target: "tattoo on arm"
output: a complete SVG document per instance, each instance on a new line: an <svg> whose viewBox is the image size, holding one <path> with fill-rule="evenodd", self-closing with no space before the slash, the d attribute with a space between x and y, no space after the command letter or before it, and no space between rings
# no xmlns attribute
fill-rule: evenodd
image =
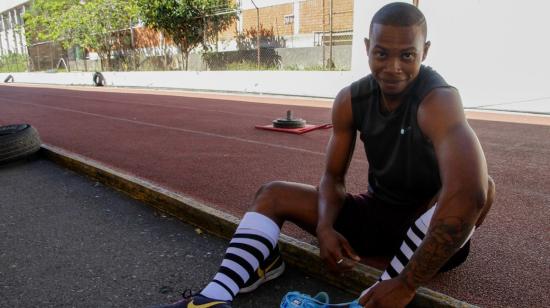
<svg viewBox="0 0 550 308"><path fill-rule="evenodd" d="M463 244L473 227L473 223L465 222L463 218L457 217L447 217L445 218L436 220L431 222L431 226L426 236L421 245L414 254L402 273L402 278L406 281L408 285L416 288L430 280L447 261L460 247Z"/></svg>

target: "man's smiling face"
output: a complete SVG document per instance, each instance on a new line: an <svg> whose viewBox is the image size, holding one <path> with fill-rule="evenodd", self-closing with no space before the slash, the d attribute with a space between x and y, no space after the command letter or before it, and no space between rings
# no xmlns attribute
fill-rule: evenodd
<svg viewBox="0 0 550 308"><path fill-rule="evenodd" d="M370 39L365 40L367 51L369 58L369 64L372 74L379 84L383 93L389 96L399 96L413 82L418 75L422 62L426 57L429 46L429 42L425 41L425 36L420 26L410 26L406 27L377 24L373 24L370 34Z"/></svg>

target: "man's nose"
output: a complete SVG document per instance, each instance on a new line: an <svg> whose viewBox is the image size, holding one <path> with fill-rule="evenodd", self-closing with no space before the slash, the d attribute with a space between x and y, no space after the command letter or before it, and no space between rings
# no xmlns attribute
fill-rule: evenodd
<svg viewBox="0 0 550 308"><path fill-rule="evenodd" d="M385 67L386 71L390 73L400 73L402 72L401 63L399 59L400 58L393 58L389 59Z"/></svg>

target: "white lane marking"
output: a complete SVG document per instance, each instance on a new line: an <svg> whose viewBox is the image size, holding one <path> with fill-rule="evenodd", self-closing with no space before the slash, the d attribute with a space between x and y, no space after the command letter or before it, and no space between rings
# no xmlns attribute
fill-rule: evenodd
<svg viewBox="0 0 550 308"><path fill-rule="evenodd" d="M178 131L212 137L237 141L247 143L260 145L305 153L322 156L326 156L324 152L320 152L299 148L269 143L253 140L231 136L188 129L163 125L140 121L92 113L70 109L67 108L50 106L38 104L22 102L6 98L1 99L5 101L11 101L14 103L28 105L69 112L102 118L112 120L120 121L135 124L153 127ZM360 163L367 163L365 160L353 159Z"/></svg>
<svg viewBox="0 0 550 308"><path fill-rule="evenodd" d="M149 103L145 102L127 101L116 101L117 104L133 105L148 106L157 107L178 109L211 112L233 115L244 116L272 120L272 118L267 116L258 116L257 114L243 113L224 111L212 109L198 108L191 107L180 105L171 105L167 102ZM90 98L89 96L73 95L63 95L62 98L85 100L104 103L108 104L112 104L114 101L106 99L98 98ZM45 94L40 97L48 96L57 98L61 95ZM280 116L282 117L285 115L281 114ZM193 97L194 100L198 97ZM114 94L120 94L119 92Z"/></svg>

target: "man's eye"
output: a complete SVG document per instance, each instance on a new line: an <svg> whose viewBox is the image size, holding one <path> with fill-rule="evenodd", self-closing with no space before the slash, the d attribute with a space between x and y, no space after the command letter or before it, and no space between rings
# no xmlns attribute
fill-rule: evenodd
<svg viewBox="0 0 550 308"><path fill-rule="evenodd" d="M381 51L376 51L375 54L376 57L381 58L385 57L386 55L386 53Z"/></svg>
<svg viewBox="0 0 550 308"><path fill-rule="evenodd" d="M415 58L415 54L411 52L406 52L408 53L403 53L402 55L403 59L408 60L413 60Z"/></svg>

